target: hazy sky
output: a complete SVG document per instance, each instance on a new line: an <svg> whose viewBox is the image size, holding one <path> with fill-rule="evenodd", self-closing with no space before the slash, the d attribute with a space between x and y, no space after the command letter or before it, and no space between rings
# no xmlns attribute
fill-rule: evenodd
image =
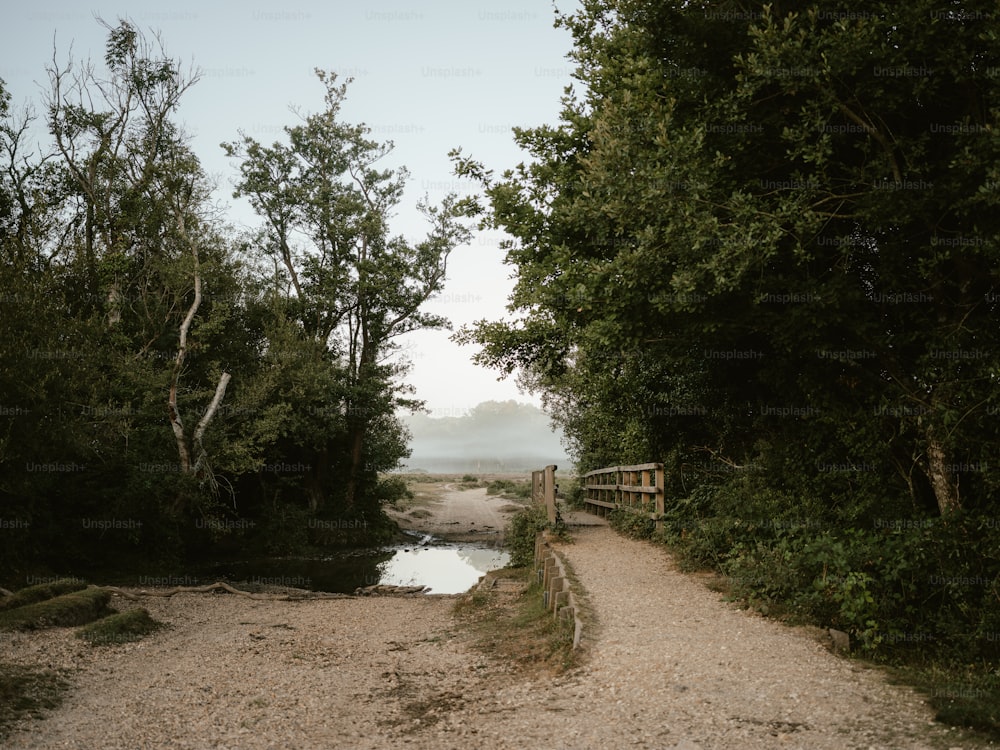
<svg viewBox="0 0 1000 750"><path fill-rule="evenodd" d="M214 1L172 3L111 0L34 0L5 7L0 32L0 73L16 104L40 103L55 45L57 61L92 58L101 63L106 33L94 17L112 22L127 16L145 31L160 31L168 53L202 69L202 80L184 97L178 118L194 137L194 148L205 168L220 183L219 198L230 204L229 219L237 224L257 223L248 207L230 197L236 169L218 146L237 137L239 129L266 143L282 137L282 126L296 122L290 104L311 112L322 108L322 88L311 71L318 66L352 78L342 118L370 125L376 138L397 144L384 166L405 165L412 174L393 229L415 240L423 234L424 222L413 206L425 193L435 204L449 191L468 192L474 186L453 176L447 152L457 146L498 172L524 159L509 135L511 127L556 123L563 88L572 82L568 32L553 28L553 6L544 2L467 0L348 2L337 0L278 3ZM519 392L512 381L496 382L496 374L470 364L473 348L451 344L447 332L419 332L405 342L414 367L409 378L435 416L459 416L481 400L538 401ZM456 328L480 318L503 316L511 270L503 265L498 233L477 232L471 243L452 254L446 290L428 309L450 317ZM560 10L571 10L576 3L558 0Z"/></svg>

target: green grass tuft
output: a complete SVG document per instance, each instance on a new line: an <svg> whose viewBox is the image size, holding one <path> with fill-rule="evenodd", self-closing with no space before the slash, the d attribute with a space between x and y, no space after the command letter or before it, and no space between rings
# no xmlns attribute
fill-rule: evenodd
<svg viewBox="0 0 1000 750"><path fill-rule="evenodd" d="M61 579L52 582L26 587L14 592L11 596L0 599L0 611L4 611L47 600L65 594L85 589L87 585L84 581L76 579Z"/></svg>
<svg viewBox="0 0 1000 750"><path fill-rule="evenodd" d="M154 620L145 608L137 608L121 613L110 615L80 628L75 635L93 645L111 645L138 641L144 636L164 627L163 623Z"/></svg>
<svg viewBox="0 0 1000 750"><path fill-rule="evenodd" d="M502 497L508 497L526 499L530 499L532 486L530 481L502 479L499 479L488 482L487 486L487 495L498 495Z"/></svg>
<svg viewBox="0 0 1000 750"><path fill-rule="evenodd" d="M54 626L76 626L85 624L114 612L108 607L112 595L103 589L96 587L90 587L85 589L65 594L49 599L0 612L0 630L28 630Z"/></svg>

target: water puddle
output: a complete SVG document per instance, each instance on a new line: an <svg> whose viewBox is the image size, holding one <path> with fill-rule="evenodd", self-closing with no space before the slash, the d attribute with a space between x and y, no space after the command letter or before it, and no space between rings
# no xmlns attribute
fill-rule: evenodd
<svg viewBox="0 0 1000 750"><path fill-rule="evenodd" d="M269 558L214 564L183 580L124 582L120 585L166 585L208 583L220 579L257 585L285 586L325 592L352 593L358 588L378 584L428 586L432 593L451 594L465 592L486 572L503 567L509 562L509 552L477 543L441 543L425 537L411 544L377 549L354 550L318 558Z"/></svg>
<svg viewBox="0 0 1000 750"><path fill-rule="evenodd" d="M486 572L503 567L509 562L509 554L505 551L469 545L455 545L397 549L391 558L380 565L381 573L379 583L397 585L428 585L434 593L449 594L467 591Z"/></svg>

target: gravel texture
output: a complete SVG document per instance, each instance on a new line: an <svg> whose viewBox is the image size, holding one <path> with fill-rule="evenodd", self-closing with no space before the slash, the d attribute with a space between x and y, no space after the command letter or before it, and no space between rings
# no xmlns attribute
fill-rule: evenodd
<svg viewBox="0 0 1000 750"><path fill-rule="evenodd" d="M74 668L74 685L63 706L44 719L25 723L6 740L9 748L461 748L740 748L976 748L974 741L931 721L931 712L913 690L889 685L879 673L830 653L806 631L784 627L727 604L691 576L679 573L664 550L618 537L605 526L575 529L576 542L560 546L585 591L592 611L583 637L582 665L558 677L520 674L475 650L452 614L453 599L446 597L371 598L294 602L256 601L225 594L180 594L168 599L144 599L140 604L171 627L138 643L95 648L85 645L64 628L33 634L0 633L0 660ZM137 606L116 597L118 607Z"/></svg>

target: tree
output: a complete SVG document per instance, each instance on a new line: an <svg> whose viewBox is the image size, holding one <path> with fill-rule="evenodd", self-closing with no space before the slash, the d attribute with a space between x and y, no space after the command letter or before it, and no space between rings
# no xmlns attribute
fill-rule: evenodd
<svg viewBox="0 0 1000 750"><path fill-rule="evenodd" d="M699 453L727 466L768 465L773 486L788 486L790 463L800 488L817 486L833 507L845 497L875 513L887 486L920 512L933 506L941 515L990 503L997 476L976 458L998 445L997 427L986 419L996 385L997 199L998 140L995 23L990 5L965 1L945 11L930 1L898 7L878 2L862 14L841 2L815 2L806 9L784 3L652 3L641 0L597 0L559 21L574 33L577 76L586 87L581 99L567 94L560 126L518 131L516 138L533 159L496 179L481 165L456 153L457 171L481 179L492 206L486 221L514 235L507 259L518 271L511 307L523 317L511 322L482 322L460 337L485 346L478 359L508 371L525 367L594 461L617 461L623 451L641 460L674 454L683 465Z"/></svg>
<svg viewBox="0 0 1000 750"><path fill-rule="evenodd" d="M179 383L191 349L189 336L202 302L202 245L219 238L212 235L207 209L210 188L196 156L187 147L184 135L171 119L184 93L199 80L197 74L182 74L179 63L167 55L159 38L152 44L130 22L120 21L117 26L103 24L109 33L105 54L106 76L99 76L91 64L51 66L48 125L75 194L76 208L70 226L83 228L75 263L82 282L83 311L103 313L109 329L125 328L120 334L145 350L161 342L166 334L162 320L174 318L182 304L187 310L177 322L172 369L165 395L169 425L175 436L179 472L215 489L203 438L224 397L231 375L224 370L218 374L215 390L190 436L186 433L178 400ZM124 306L136 302L146 315L123 322ZM174 510L183 511L186 495L179 492ZM181 268L191 275L188 283L176 276Z"/></svg>
<svg viewBox="0 0 1000 750"><path fill-rule="evenodd" d="M287 142L265 146L248 136L222 146L229 155L240 160L241 177L235 195L247 197L264 222L264 250L281 272L275 274L275 285L287 284L290 314L304 333L325 348L332 366L343 368L347 384L332 406L346 421L348 463L344 501L349 509L359 504L377 469L392 468L401 455L376 456L366 449L371 425L395 421L392 415L397 405L416 406L396 379L406 367L390 361L399 336L418 329L445 327L447 320L421 311L422 304L443 288L450 251L470 238L462 220L469 206L450 195L438 206L419 204L431 227L426 239L414 243L390 234L389 217L403 195L406 170L380 170L377 164L391 152L392 143L380 144L368 139L369 128L337 120L348 84L337 84L336 74L316 71L324 90L324 111L301 116L300 124L286 127ZM324 472L330 450L327 445L317 444L317 471ZM310 507L317 509L323 499L313 492Z"/></svg>

